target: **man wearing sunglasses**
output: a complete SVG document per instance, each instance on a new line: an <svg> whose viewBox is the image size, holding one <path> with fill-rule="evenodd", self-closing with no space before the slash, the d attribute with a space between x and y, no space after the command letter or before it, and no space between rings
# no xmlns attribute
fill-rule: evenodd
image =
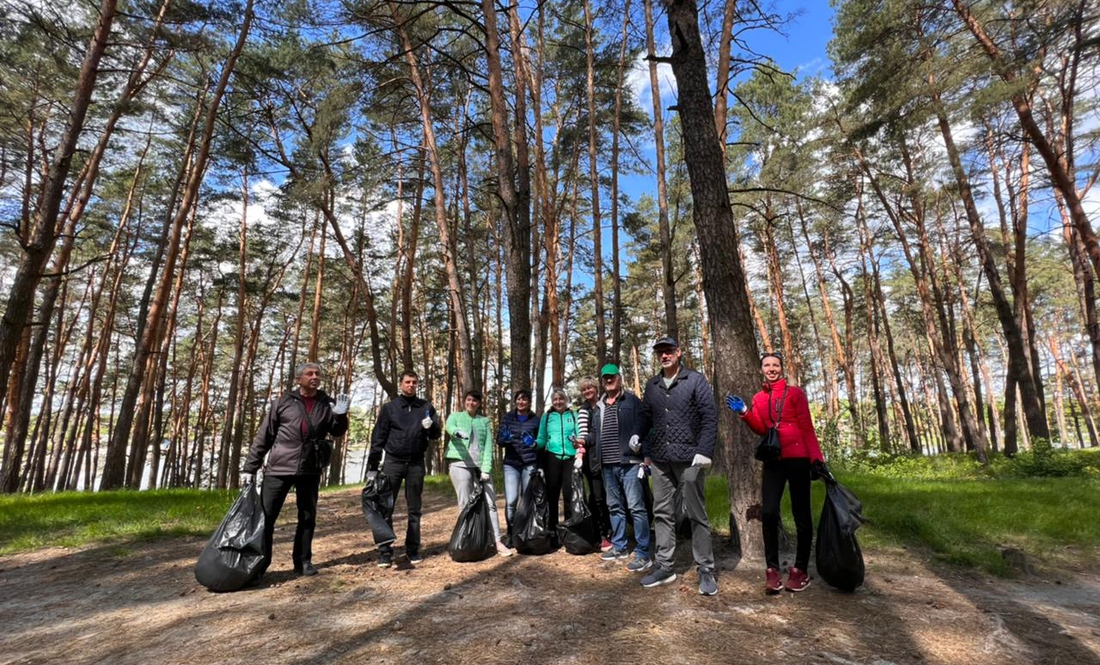
<svg viewBox="0 0 1100 665"><path fill-rule="evenodd" d="M666 337L657 340L653 347L662 371L647 381L644 391L642 413L642 432L644 463L651 471L653 478L656 566L640 583L648 588L675 582L677 575L672 569L677 538L674 528L676 492L680 493L686 515L690 521L693 557L698 571L700 594L710 596L717 594L711 534L704 497L706 470L712 464L717 434L717 412L711 386L702 374L683 365L681 360L682 352L674 338Z"/></svg>

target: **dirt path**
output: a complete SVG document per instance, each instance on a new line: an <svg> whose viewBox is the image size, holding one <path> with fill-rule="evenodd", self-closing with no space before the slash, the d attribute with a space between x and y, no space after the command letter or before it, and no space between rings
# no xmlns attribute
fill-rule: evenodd
<svg viewBox="0 0 1100 665"><path fill-rule="evenodd" d="M294 529L292 501L276 536L275 560L263 587L230 594L209 594L193 580L192 568L204 539L175 539L74 550L47 550L0 558L0 664L246 664L565 663L821 663L879 665L914 663L971 665L1037 663L1073 665L1100 663L1100 577L1094 571L1050 579L1007 581L932 567L905 551L869 553L867 585L854 595L835 592L818 580L806 593L764 597L761 571L746 564L730 571L731 552L718 547L720 595L711 599L698 595L688 547L679 547L678 583L647 591L619 564L603 563L596 555L495 558L478 564L453 564L444 551L457 511L446 496L425 497L425 561L414 568L403 558L396 569L378 570L357 504L358 494L350 492L322 495L314 559L322 574L300 579L290 572L290 539Z"/></svg>

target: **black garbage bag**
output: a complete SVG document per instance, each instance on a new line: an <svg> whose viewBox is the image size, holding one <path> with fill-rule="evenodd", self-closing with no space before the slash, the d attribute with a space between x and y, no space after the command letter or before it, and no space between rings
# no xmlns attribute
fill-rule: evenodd
<svg viewBox="0 0 1100 665"><path fill-rule="evenodd" d="M543 471L537 468L531 477L514 515L513 526L513 545L517 551L524 554L537 555L547 554L556 550L558 546L557 535L550 527L550 510Z"/></svg>
<svg viewBox="0 0 1100 665"><path fill-rule="evenodd" d="M389 478L385 474L379 473L363 487L361 498L362 510L370 528L376 545L390 544L396 540L396 535L388 520L392 515L394 504L394 499Z"/></svg>
<svg viewBox="0 0 1100 665"><path fill-rule="evenodd" d="M559 528L559 540L569 554L582 555L599 551L602 538L595 517L590 510L586 501L582 473L574 471L573 475L572 486L571 515Z"/></svg>
<svg viewBox="0 0 1100 665"><path fill-rule="evenodd" d="M855 532L864 521L862 514L862 503L846 488L839 484L830 473L822 477L826 483L826 497L818 527L816 549L816 567L818 575L828 584L840 590L851 592L863 584L865 573L864 559Z"/></svg>
<svg viewBox="0 0 1100 665"><path fill-rule="evenodd" d="M265 521L261 499L252 482L245 486L221 523L206 544L195 566L195 576L197 581L211 591L220 592L235 591L247 585L259 572L264 560L264 533Z"/></svg>
<svg viewBox="0 0 1100 665"><path fill-rule="evenodd" d="M493 508L490 504L482 483L474 480L474 487L469 500L460 513L449 542L448 551L454 562L475 562L484 560L496 554L496 547L491 520L491 512Z"/></svg>

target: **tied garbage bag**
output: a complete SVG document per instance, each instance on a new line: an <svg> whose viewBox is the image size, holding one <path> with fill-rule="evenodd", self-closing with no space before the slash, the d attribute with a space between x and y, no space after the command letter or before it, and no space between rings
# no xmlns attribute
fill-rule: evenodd
<svg viewBox="0 0 1100 665"><path fill-rule="evenodd" d="M602 539L594 516L591 512L586 501L582 474L574 471L572 483L571 515L559 529L559 540L569 554L582 555L598 551Z"/></svg>
<svg viewBox="0 0 1100 665"><path fill-rule="evenodd" d="M233 591L243 588L259 573L264 561L264 533L265 521L260 497L253 483L247 483L223 520L205 546L195 566L195 576L197 581L211 591L220 592Z"/></svg>
<svg viewBox="0 0 1100 665"><path fill-rule="evenodd" d="M839 484L831 474L826 472L823 478L826 484L826 497L818 527L816 550L816 567L818 575L828 584L838 589L851 592L864 583L865 565L855 532L864 521L862 514L862 503L846 488Z"/></svg>
<svg viewBox="0 0 1100 665"><path fill-rule="evenodd" d="M549 527L549 507L544 476L542 469L537 469L532 475L514 516L513 525L514 529L513 544L517 551L524 554L540 555L549 553L557 549L556 534Z"/></svg>
<svg viewBox="0 0 1100 665"><path fill-rule="evenodd" d="M469 500L462 510L452 533L448 548L448 552L454 562L478 562L495 555L496 550L491 521L491 506L485 493L483 483L475 481Z"/></svg>
<svg viewBox="0 0 1100 665"><path fill-rule="evenodd" d="M362 510L370 528L376 545L382 545L394 542L397 538L394 531L388 520L392 515L394 504L394 499L388 477L384 473L379 473L363 487L361 498Z"/></svg>

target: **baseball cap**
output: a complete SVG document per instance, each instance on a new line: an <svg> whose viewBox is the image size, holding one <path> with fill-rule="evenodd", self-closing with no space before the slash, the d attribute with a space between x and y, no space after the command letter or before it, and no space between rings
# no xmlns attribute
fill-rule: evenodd
<svg viewBox="0 0 1100 665"><path fill-rule="evenodd" d="M652 348L655 350L660 347L666 346L670 346L674 348L678 348L678 344L675 338L670 336L666 336L659 339L654 343Z"/></svg>
<svg viewBox="0 0 1100 665"><path fill-rule="evenodd" d="M604 365L600 372L601 376L616 375L620 373L619 367L612 363Z"/></svg>

